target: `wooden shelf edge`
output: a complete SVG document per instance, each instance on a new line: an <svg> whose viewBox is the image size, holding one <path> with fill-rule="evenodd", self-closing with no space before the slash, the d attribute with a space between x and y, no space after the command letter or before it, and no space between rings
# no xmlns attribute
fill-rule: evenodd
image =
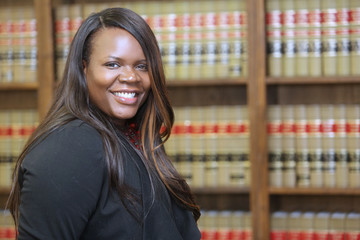
<svg viewBox="0 0 360 240"><path fill-rule="evenodd" d="M269 194L272 195L359 195L360 197L360 188L280 188L270 187L269 190Z"/></svg>
<svg viewBox="0 0 360 240"><path fill-rule="evenodd" d="M291 85L312 84L343 84L360 83L360 76L332 76L327 77L323 76L325 77L267 77L265 82L269 85L282 84L287 85Z"/></svg>
<svg viewBox="0 0 360 240"><path fill-rule="evenodd" d="M247 81L245 78L218 78L216 79L192 79L182 80L176 79L172 80L168 80L166 84L169 87L186 87L207 86L218 86L239 85L246 85Z"/></svg>
<svg viewBox="0 0 360 240"><path fill-rule="evenodd" d="M38 83L36 82L30 82L28 83L0 83L0 91L17 90L23 91L36 90L38 89Z"/></svg>
<svg viewBox="0 0 360 240"><path fill-rule="evenodd" d="M9 195L10 191L10 188L2 187L0 187L0 195Z"/></svg>
<svg viewBox="0 0 360 240"><path fill-rule="evenodd" d="M250 191L248 187L193 187L191 188L194 194L249 194L249 190Z"/></svg>

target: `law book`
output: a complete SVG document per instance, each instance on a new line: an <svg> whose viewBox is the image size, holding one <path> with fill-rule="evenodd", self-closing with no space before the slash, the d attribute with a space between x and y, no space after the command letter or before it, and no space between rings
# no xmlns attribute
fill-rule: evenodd
<svg viewBox="0 0 360 240"><path fill-rule="evenodd" d="M202 210L202 216L199 221L199 228L202 234L201 239L204 240L250 240L252 236L251 225L251 213L247 211L239 210Z"/></svg>
<svg viewBox="0 0 360 240"><path fill-rule="evenodd" d="M285 240L287 239L288 219L288 213L284 211L274 211L276 212L272 212L270 216L270 239L273 240Z"/></svg>
<svg viewBox="0 0 360 240"><path fill-rule="evenodd" d="M34 9L31 7L16 7L12 9L13 17L13 32L12 36L13 54L13 82L36 82L36 71L37 63L36 58L37 54L36 37L36 22Z"/></svg>
<svg viewBox="0 0 360 240"><path fill-rule="evenodd" d="M349 27L350 21L350 9L349 0L337 0L336 3L337 17L336 15L337 27L336 31L337 37L337 50L338 54L337 65L337 75L342 76L346 76L350 75L350 25Z"/></svg>
<svg viewBox="0 0 360 240"><path fill-rule="evenodd" d="M177 169L185 178L191 186L198 187L218 187L231 186L244 187L250 185L249 137L248 115L246 106L238 105L229 106L227 105L211 105L209 106L179 107L174 108L176 118L170 139L165 144L165 148Z"/></svg>
<svg viewBox="0 0 360 240"><path fill-rule="evenodd" d="M288 218L287 235L287 240L301 240L301 236L302 230L301 221L302 213L299 211L293 211L288 214Z"/></svg>
<svg viewBox="0 0 360 240"><path fill-rule="evenodd" d="M325 187L335 187L336 185L335 173L336 171L335 147L335 138L334 125L335 121L334 116L334 105L326 104L321 106L321 116L322 138L323 160L323 179Z"/></svg>
<svg viewBox="0 0 360 240"><path fill-rule="evenodd" d="M307 1L294 1L295 15L295 47L296 51L295 56L295 66L296 64L295 73L296 76L309 76L309 54L310 50L309 45L310 44L309 39L309 9Z"/></svg>
<svg viewBox="0 0 360 240"><path fill-rule="evenodd" d="M348 149L346 139L346 105L342 104L335 104L334 107L334 126L335 142L334 146L335 150L335 159L336 163L335 170L336 187L341 188L345 188L349 186L349 177L348 154Z"/></svg>
<svg viewBox="0 0 360 240"><path fill-rule="evenodd" d="M329 239L345 239L345 225L346 213L340 212L333 212L332 214L331 212L329 223Z"/></svg>
<svg viewBox="0 0 360 240"><path fill-rule="evenodd" d="M308 211L301 213L301 221L300 219L301 230L300 239L303 240L314 240L314 224L315 212Z"/></svg>
<svg viewBox="0 0 360 240"><path fill-rule="evenodd" d="M38 124L37 113L35 110L29 109L23 110L0 110L0 187L10 187L12 180L12 175L13 171L16 161L26 142L29 137L33 132Z"/></svg>
<svg viewBox="0 0 360 240"><path fill-rule="evenodd" d="M360 5L358 1L354 0L350 0L349 6L350 6L349 18L350 28L350 74L353 75L360 75L360 69L356 66L359 66L360 60Z"/></svg>
<svg viewBox="0 0 360 240"><path fill-rule="evenodd" d="M268 65L268 72L270 76L279 77L282 75L282 37L281 39L282 31L282 13L281 9L280 0L270 0L266 2L266 25L267 43Z"/></svg>
<svg viewBox="0 0 360 240"><path fill-rule="evenodd" d="M249 155L249 136L250 134L249 129L249 125L248 108L244 105L231 105L233 106L228 106L229 110L229 123L228 130L230 139L228 140L230 141L229 145L231 170L230 173L230 186L237 186L248 187L251 183L251 165Z"/></svg>
<svg viewBox="0 0 360 240"><path fill-rule="evenodd" d="M281 115L281 105L272 105L268 107L268 122L267 127L268 137L269 173L269 182L270 186L277 187L283 187L283 173L282 150L282 146L281 123L282 122Z"/></svg>
<svg viewBox="0 0 360 240"><path fill-rule="evenodd" d="M322 158L323 154L321 124L321 105L317 104L313 104L311 105L307 105L307 111L308 125L307 130L309 135L308 140L309 155L310 167L310 187L323 187L324 183L323 177L324 162Z"/></svg>
<svg viewBox="0 0 360 240"><path fill-rule="evenodd" d="M309 37L309 76L322 76L322 49L321 28L322 24L321 9L321 0L307 0L308 8L308 14L309 27L308 31Z"/></svg>
<svg viewBox="0 0 360 240"><path fill-rule="evenodd" d="M281 160L282 158L283 168L282 178L283 187L296 187L296 145L295 130L294 109L294 105L283 105L281 111L281 132L282 144L281 142L282 147Z"/></svg>
<svg viewBox="0 0 360 240"><path fill-rule="evenodd" d="M14 32L13 23L14 20L12 14L12 9L9 7L5 7L0 9L1 22L0 33L0 54L2 55L2 59L0 61L0 82L8 83L13 82L14 78L13 77L13 54L14 50L13 45Z"/></svg>
<svg viewBox="0 0 360 240"><path fill-rule="evenodd" d="M333 76L337 75L337 69L338 55L337 46L338 48L336 31L338 26L337 19L337 13L336 0L321 0L322 14L322 46L323 44L322 53L322 61L323 65L322 66L324 76Z"/></svg>
<svg viewBox="0 0 360 240"><path fill-rule="evenodd" d="M14 239L16 238L15 227L13 220L9 211L1 209L0 212L0 239L3 240L7 240Z"/></svg>
<svg viewBox="0 0 360 240"><path fill-rule="evenodd" d="M352 212L351 212L346 215L345 224L345 239L350 240L355 240L360 239L360 213Z"/></svg>
<svg viewBox="0 0 360 240"><path fill-rule="evenodd" d="M360 142L360 105L347 105L346 110L346 143L349 155L349 161L348 163L349 171L348 175L349 187L360 187L360 148L359 150Z"/></svg>
<svg viewBox="0 0 360 240"><path fill-rule="evenodd" d="M295 144L296 150L296 165L297 187L309 187L311 178L310 175L309 147L309 140L308 142L309 135L307 130L308 120L306 106L301 104L299 105L295 105L294 111L295 121L295 135L296 139Z"/></svg>
<svg viewBox="0 0 360 240"><path fill-rule="evenodd" d="M296 63L295 59L296 53L295 30L295 4L294 0L281 0L282 16L282 38L283 50L282 69L283 71L282 76L291 77L295 76L296 72Z"/></svg>

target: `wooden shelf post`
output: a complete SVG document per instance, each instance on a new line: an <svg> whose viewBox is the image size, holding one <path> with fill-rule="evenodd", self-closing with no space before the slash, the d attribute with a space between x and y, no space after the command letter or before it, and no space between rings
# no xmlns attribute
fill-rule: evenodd
<svg viewBox="0 0 360 240"><path fill-rule="evenodd" d="M38 64L37 69L38 91L38 104L39 118L42 119L46 114L52 100L53 95L55 74L54 63L54 58L53 23L51 8L51 0L34 0L34 4L36 17L37 21L37 28Z"/></svg>
<svg viewBox="0 0 360 240"><path fill-rule="evenodd" d="M250 151L251 173L250 202L250 207L252 215L253 240L264 240L269 239L270 228L269 217L268 171L267 155L266 114L266 56L265 17L265 0L247 0L248 38L248 52L249 70L247 96L249 110L250 124Z"/></svg>

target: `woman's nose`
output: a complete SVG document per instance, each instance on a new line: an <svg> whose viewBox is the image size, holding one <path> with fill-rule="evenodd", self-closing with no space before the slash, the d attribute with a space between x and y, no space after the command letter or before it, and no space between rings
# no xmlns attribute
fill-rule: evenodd
<svg viewBox="0 0 360 240"><path fill-rule="evenodd" d="M136 79L136 74L134 70L130 67L129 66L127 67L123 67L122 66L121 71L118 78L120 81L135 81Z"/></svg>

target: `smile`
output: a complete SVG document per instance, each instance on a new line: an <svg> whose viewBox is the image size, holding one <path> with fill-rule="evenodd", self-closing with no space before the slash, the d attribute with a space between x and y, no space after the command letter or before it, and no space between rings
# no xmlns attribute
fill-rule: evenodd
<svg viewBox="0 0 360 240"><path fill-rule="evenodd" d="M133 98L137 95L136 94L135 92L113 92L114 95L118 97L129 99Z"/></svg>

